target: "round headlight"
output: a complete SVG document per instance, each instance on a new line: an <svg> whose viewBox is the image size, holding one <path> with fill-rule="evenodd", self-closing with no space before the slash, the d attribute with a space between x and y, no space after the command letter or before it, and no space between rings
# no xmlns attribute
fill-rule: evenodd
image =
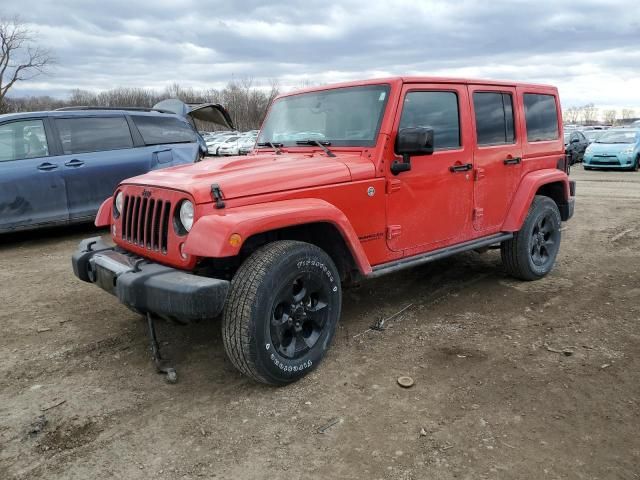
<svg viewBox="0 0 640 480"><path fill-rule="evenodd" d="M194 217L194 206L190 201L186 200L181 203L179 213L179 218L182 225L184 229L188 232L190 231L193 225Z"/></svg>
<svg viewBox="0 0 640 480"><path fill-rule="evenodd" d="M122 212L123 208L123 194L121 191L117 193L115 200L115 214L118 215Z"/></svg>

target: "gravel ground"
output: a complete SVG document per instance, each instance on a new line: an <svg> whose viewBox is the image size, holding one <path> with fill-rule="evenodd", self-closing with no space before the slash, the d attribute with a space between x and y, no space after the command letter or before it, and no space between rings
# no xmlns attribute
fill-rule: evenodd
<svg viewBox="0 0 640 480"><path fill-rule="evenodd" d="M238 374L224 356L219 321L188 326L159 324L159 334L179 371L180 383L168 386L151 368L144 321L96 288L76 280L71 271L69 257L80 239L95 233L89 226L2 237L0 248L0 326L0 479L292 478L439 479L640 479L640 218L640 174L627 172L585 172L578 166L571 175L579 181L576 215L566 226L557 267L546 279L526 284L505 276L497 252L467 254L369 282L345 292L343 317L332 349L320 368L295 385L278 389L256 384ZM372 323L411 305L382 331L366 331ZM403 389L395 381L404 374L416 380L413 388Z"/></svg>

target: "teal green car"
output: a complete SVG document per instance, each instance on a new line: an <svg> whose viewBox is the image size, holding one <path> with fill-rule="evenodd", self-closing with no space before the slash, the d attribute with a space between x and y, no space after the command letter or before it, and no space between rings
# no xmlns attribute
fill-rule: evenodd
<svg viewBox="0 0 640 480"><path fill-rule="evenodd" d="M640 164L640 129L627 128L625 129L608 130L604 133L594 142L589 145L585 151L583 163L584 169L587 170L598 168L612 168L638 171Z"/></svg>

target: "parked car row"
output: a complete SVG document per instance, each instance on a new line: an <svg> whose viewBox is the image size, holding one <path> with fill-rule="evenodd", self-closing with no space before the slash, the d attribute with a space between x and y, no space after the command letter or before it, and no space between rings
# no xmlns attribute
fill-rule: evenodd
<svg viewBox="0 0 640 480"><path fill-rule="evenodd" d="M564 134L565 151L569 155L571 165L582 161L585 171L597 168L607 168L625 169L637 171L640 167L640 128L628 127L599 129L593 128L578 130L569 128Z"/></svg>
<svg viewBox="0 0 640 480"><path fill-rule="evenodd" d="M258 129L245 132L231 131L207 132L203 132L202 135L205 140L209 155L220 156L241 155L245 155L253 150L258 134Z"/></svg>

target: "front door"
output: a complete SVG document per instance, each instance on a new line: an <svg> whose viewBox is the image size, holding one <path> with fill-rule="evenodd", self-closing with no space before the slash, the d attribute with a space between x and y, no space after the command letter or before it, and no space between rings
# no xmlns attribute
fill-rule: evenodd
<svg viewBox="0 0 640 480"><path fill-rule="evenodd" d="M25 227L65 222L68 218L65 184L61 174L62 166L60 158L51 155L49 136L46 132L44 119L25 119L0 124L0 231L8 231Z"/></svg>
<svg viewBox="0 0 640 480"><path fill-rule="evenodd" d="M498 231L504 220L521 176L522 162L522 133L518 132L514 119L514 105L515 89L501 86L469 85L469 92L473 113L472 117L476 142L474 153L475 173L475 182L473 224L476 230L488 234Z"/></svg>
<svg viewBox="0 0 640 480"><path fill-rule="evenodd" d="M433 128L435 153L428 155L411 156L411 170L394 175L389 171L387 187L387 241L390 249L409 255L434 249L468 239L471 221L473 186L473 150L471 146L467 87L447 84L415 84L404 86L398 116L394 125L395 132L402 128L419 126Z"/></svg>

